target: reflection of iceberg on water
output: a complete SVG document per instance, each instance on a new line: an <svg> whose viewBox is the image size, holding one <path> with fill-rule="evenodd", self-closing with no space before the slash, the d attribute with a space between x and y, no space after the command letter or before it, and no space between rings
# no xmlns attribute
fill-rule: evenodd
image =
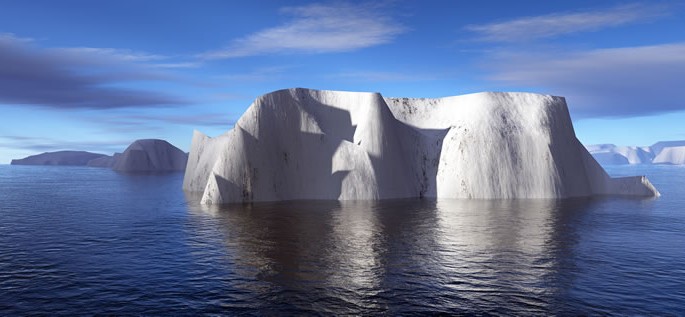
<svg viewBox="0 0 685 317"><path fill-rule="evenodd" d="M526 311L505 313L508 315L553 311L559 295L550 290L550 285L565 286L576 273L574 253L580 240L586 237L579 223L585 222L602 201L588 198L566 199L514 199L502 200L452 199L430 200L408 199L373 201L295 201L224 205L199 205L196 197L189 196L191 226L197 226L197 232L213 243L223 243L226 252L202 253L209 248L199 247L198 256L218 257L229 267L226 274L239 281L236 292L258 307L278 307L284 303L303 310L355 313L374 311L392 315L402 310L395 303L451 313L462 310L511 307L511 301L524 301ZM430 292L425 296L419 296L417 292Z"/></svg>

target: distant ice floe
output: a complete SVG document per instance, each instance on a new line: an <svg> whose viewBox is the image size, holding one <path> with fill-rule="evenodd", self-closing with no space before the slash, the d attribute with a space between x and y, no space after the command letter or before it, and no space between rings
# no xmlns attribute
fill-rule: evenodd
<svg viewBox="0 0 685 317"><path fill-rule="evenodd" d="M617 146L612 144L590 145L586 147L591 154L600 164L607 165L642 164L658 164L685 165L685 141L664 141L658 142L651 146L645 146L641 147L635 146Z"/></svg>
<svg viewBox="0 0 685 317"><path fill-rule="evenodd" d="M187 154L166 141L157 139L144 139L135 141L122 153L116 153L112 156L81 151L69 151L49 152L27 157L23 159L16 160L12 160L11 165L60 165L83 166L110 168L116 171L127 172L159 172L180 171L184 171L187 161Z"/></svg>

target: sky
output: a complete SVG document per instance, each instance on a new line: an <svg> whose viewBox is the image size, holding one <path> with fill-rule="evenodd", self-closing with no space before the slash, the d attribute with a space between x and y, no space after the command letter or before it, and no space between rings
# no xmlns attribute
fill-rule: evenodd
<svg viewBox="0 0 685 317"><path fill-rule="evenodd" d="M685 3L676 1L344 1L212 1L148 0L144 1L0 0L0 164L8 164L11 159L56 150L84 150L108 154L123 151L134 139L163 138L187 152L195 129L214 137L227 131L257 96L283 88L301 87L319 89L379 92L388 97L440 97L485 91L521 91L566 96L577 136L585 144L649 145L658 141L685 139L685 30Z"/></svg>

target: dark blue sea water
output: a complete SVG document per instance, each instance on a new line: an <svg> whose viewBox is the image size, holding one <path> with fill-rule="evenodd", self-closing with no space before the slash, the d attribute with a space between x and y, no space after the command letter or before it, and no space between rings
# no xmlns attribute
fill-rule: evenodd
<svg viewBox="0 0 685 317"><path fill-rule="evenodd" d="M422 313L501 315L685 315L685 168L670 166L609 167L611 175L647 174L663 195L660 199L627 199L613 198L554 200L472 201L402 200L348 203L312 201L243 205L218 208L203 207L188 201L181 189L182 174L140 175L119 174L106 169L66 167L0 166L0 315L203 315L346 315L392 315Z"/></svg>

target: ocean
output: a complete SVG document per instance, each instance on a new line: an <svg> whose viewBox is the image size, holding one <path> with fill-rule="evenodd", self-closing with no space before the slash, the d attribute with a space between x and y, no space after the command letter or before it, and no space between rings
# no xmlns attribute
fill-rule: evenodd
<svg viewBox="0 0 685 317"><path fill-rule="evenodd" d="M556 200L429 200L409 199L374 202L302 201L203 207L181 190L183 174L124 174L98 168L0 165L0 315L302 315L400 315L404 314L493 315L685 315L685 166L608 166L610 175L647 175L663 195L656 199L605 197Z"/></svg>

